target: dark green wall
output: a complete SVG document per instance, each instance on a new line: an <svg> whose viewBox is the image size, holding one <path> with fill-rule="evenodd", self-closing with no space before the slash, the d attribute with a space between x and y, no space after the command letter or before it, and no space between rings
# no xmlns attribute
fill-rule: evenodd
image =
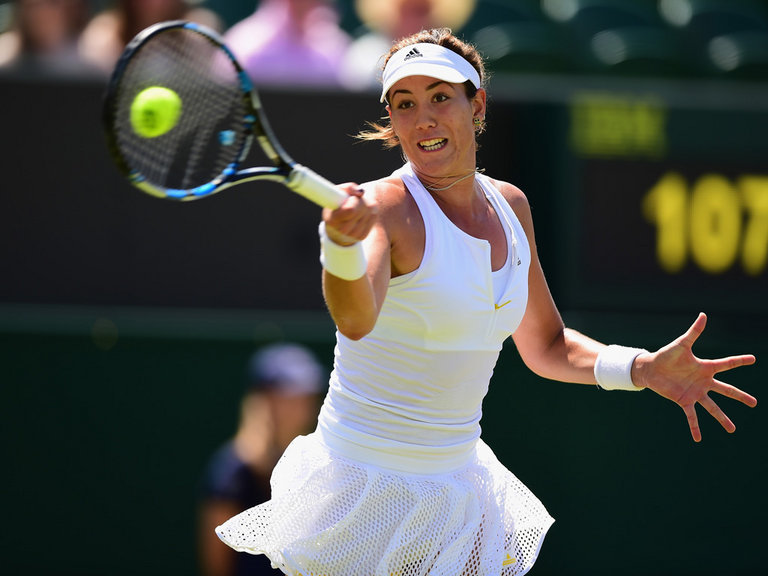
<svg viewBox="0 0 768 576"><path fill-rule="evenodd" d="M2 403L3 453L7 455L2 484L4 570L14 574L111 575L195 574L195 503L197 483L208 455L235 430L245 363L257 340L250 341L124 336L108 351L87 331L68 334L4 334L0 340L4 394ZM326 342L307 342L327 361L333 348Z"/></svg>
<svg viewBox="0 0 768 576"><path fill-rule="evenodd" d="M197 481L209 453L234 430L244 361L261 337L228 339L164 335L120 334L110 349L86 328L98 319L84 315L72 320L69 332L27 333L7 331L0 338L3 397L0 410L3 453L2 491L4 564L9 573L79 575L191 575L195 573L195 502ZM527 372L512 346L505 348L485 406L483 433L502 461L540 497L557 521L549 533L535 573L545 575L642 575L763 574L761 550L768 499L762 487L768 477L765 455L766 430L761 408L751 410L722 401L739 430L729 437L704 415L704 442L697 446L690 440L682 411L650 393L604 393L591 388L544 381ZM600 338L655 346L686 327L689 317L653 320L624 317L621 325L575 316L570 323ZM274 337L305 340L329 366L332 355L331 328L321 316L309 315L301 325L251 318L256 326L267 323ZM751 350L765 357L768 351L746 334L734 341L715 318L697 350L704 357ZM761 368L753 367L728 379L760 395ZM168 321L152 319L155 330Z"/></svg>

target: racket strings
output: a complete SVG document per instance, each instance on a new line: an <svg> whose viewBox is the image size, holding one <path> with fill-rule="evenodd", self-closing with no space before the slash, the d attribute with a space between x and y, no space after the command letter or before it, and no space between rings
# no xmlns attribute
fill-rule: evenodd
<svg viewBox="0 0 768 576"><path fill-rule="evenodd" d="M239 162L245 154L249 143L244 118L249 112L240 82L239 71L226 52L206 37L190 29L174 29L153 36L135 54L127 64L120 83L113 126L119 150L133 177L166 189L188 190L203 186L216 179L234 163ZM149 139L136 133L131 123L131 106L137 94L149 86L163 86L176 92L182 101L178 123L164 134Z"/></svg>

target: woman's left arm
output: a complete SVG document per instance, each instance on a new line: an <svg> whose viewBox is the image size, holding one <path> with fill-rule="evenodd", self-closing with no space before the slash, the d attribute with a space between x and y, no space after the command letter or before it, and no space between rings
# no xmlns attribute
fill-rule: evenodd
<svg viewBox="0 0 768 576"><path fill-rule="evenodd" d="M511 185L499 184L526 232L531 250L531 264L529 274L529 296L525 315L513 338L523 360L532 371L545 378L574 383L597 384L595 366L601 353L606 354L606 346L564 325L550 292L537 253L530 207L523 193ZM691 348L706 326L706 316L701 313L691 327L681 336L655 352L639 351L629 355L626 369L627 389L648 388L679 405L685 413L693 439L698 443L702 438L695 407L698 403L729 432L735 431L735 425L708 394L712 391L753 407L758 403L755 398L739 389L718 380L716 375L729 370L755 363L755 357L749 354L711 360L698 359Z"/></svg>

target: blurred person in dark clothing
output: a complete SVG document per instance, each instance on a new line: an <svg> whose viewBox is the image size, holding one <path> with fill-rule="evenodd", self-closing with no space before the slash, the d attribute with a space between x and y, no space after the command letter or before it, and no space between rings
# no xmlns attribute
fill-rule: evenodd
<svg viewBox="0 0 768 576"><path fill-rule="evenodd" d="M219 540L214 531L215 527L243 509L270 499L270 476L273 468L287 446L296 436L310 432L314 429L319 408L320 395L324 390L328 375L309 350L298 345L282 343L268 346L256 351L248 363L246 391L241 403L240 422L235 436L218 449L210 460L203 478L200 514L199 548L201 572L204 576L256 576L274 573L267 557L236 553Z"/></svg>

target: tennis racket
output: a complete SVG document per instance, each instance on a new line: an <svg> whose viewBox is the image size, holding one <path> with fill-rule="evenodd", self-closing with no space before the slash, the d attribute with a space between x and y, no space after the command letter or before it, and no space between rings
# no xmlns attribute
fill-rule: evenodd
<svg viewBox="0 0 768 576"><path fill-rule="evenodd" d="M204 26L184 21L170 21L154 25L140 32L126 47L111 76L104 99L103 120L109 149L120 171L134 186L153 196L182 201L203 198L240 183L256 180L276 181L321 206L336 208L347 198L346 194L336 189L333 184L306 167L295 163L278 142L269 125L257 92L247 74L218 34ZM132 108L140 92L153 87L172 90L180 101L180 111L173 126L162 134L146 137L138 133L131 118ZM255 137L270 162L271 166L241 168Z"/></svg>

